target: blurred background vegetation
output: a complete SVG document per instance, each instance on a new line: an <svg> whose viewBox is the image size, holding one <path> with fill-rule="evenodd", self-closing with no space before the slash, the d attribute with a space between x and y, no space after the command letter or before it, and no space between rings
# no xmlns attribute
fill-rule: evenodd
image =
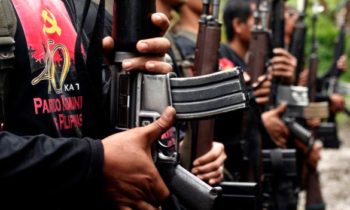
<svg viewBox="0 0 350 210"><path fill-rule="evenodd" d="M339 27L338 23L337 18L340 19L339 14L345 14L340 12L344 6L345 0L320 0L320 2L325 8L324 12L319 15L317 25L317 30L318 52L320 62L319 65L319 75L321 75L330 68L333 61L334 47L335 40L339 32ZM310 26L308 32L306 48L306 56L308 56L311 50L311 23L312 11L311 9L312 5L312 1L309 1L308 9L306 19L307 25ZM350 81L350 73L348 70L340 79ZM346 54L348 55L349 50L348 43L350 43L349 37L347 35L347 40L345 44ZM288 4L296 6L296 0L289 0Z"/></svg>
<svg viewBox="0 0 350 210"><path fill-rule="evenodd" d="M333 61L334 43L339 31L339 26L337 26L337 14L340 14L340 11L344 4L345 0L319 0L320 2L325 8L324 12L319 15L317 25L317 29L318 53L320 62L318 74L321 75L329 69ZM311 49L311 25L312 9L313 0L308 0L308 5L307 14L305 20L308 26L307 38L305 51L306 61L306 65L308 64L307 60L309 56ZM342 75L341 80L350 81L350 71L348 71ZM297 0L288 0L287 3L295 7ZM349 35L347 38L348 40L345 45L346 53L350 52L347 43L350 43ZM223 0L221 4L222 8L227 1L228 0Z"/></svg>
<svg viewBox="0 0 350 210"><path fill-rule="evenodd" d="M339 33L340 28L339 19L344 18L345 2L349 0L318 0L324 6L324 10L318 17L318 19L316 31L317 31L316 36L318 43L318 48L319 64L318 75L320 76L324 74L331 66L333 62L334 47L335 41ZM312 6L314 0L308 0L308 5L305 20L308 27L306 44L305 51L305 64L308 65L308 61L309 55L311 51L311 40ZM348 14L347 30L347 34L345 46L345 49L348 60L348 68L346 72L341 76L340 80L350 82L350 59L349 55L350 49L350 22ZM337 115L337 122L343 125L346 121L350 123L348 116L342 113ZM287 0L287 4L296 7L298 0ZM349 108L350 100L350 96L346 96L346 102ZM228 0L221 0L221 6L223 7ZM226 40L224 36L222 40Z"/></svg>

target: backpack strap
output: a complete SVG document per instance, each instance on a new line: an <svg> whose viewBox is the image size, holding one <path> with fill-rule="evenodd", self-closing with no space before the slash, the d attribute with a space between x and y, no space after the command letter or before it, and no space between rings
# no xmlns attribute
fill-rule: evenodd
<svg viewBox="0 0 350 210"><path fill-rule="evenodd" d="M14 65L15 53L14 55L15 47L15 42L14 38L16 31L17 24L17 20L15 12L10 0L0 0L0 130L3 130L4 125L5 121L5 99L8 92L8 87L6 79L10 70L14 69Z"/></svg>

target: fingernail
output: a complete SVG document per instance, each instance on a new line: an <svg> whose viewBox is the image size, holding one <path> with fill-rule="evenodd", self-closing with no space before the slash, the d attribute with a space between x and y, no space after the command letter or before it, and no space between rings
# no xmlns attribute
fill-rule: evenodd
<svg viewBox="0 0 350 210"><path fill-rule="evenodd" d="M142 51L146 51L147 50L149 46L148 47L148 43L144 42L140 42L139 45L139 50Z"/></svg>
<svg viewBox="0 0 350 210"><path fill-rule="evenodd" d="M152 62L147 62L146 64L146 68L151 70L152 68L153 70L155 68L155 64Z"/></svg>
<svg viewBox="0 0 350 210"><path fill-rule="evenodd" d="M164 117L168 119L171 119L174 115L174 108L172 107L167 107L164 113Z"/></svg>
<svg viewBox="0 0 350 210"><path fill-rule="evenodd" d="M195 174L199 173L198 172L198 170L196 169L192 169L192 173Z"/></svg>
<svg viewBox="0 0 350 210"><path fill-rule="evenodd" d="M158 21L159 21L163 18L158 14L154 14L154 18Z"/></svg>
<svg viewBox="0 0 350 210"><path fill-rule="evenodd" d="M193 166L198 166L199 164L199 160L198 162L197 160L193 162Z"/></svg>
<svg viewBox="0 0 350 210"><path fill-rule="evenodd" d="M122 66L124 70L128 70L130 67L131 69L132 63L130 60L125 60L122 62Z"/></svg>
<svg viewBox="0 0 350 210"><path fill-rule="evenodd" d="M211 185L215 184L215 181L211 179L210 181L209 179L209 184Z"/></svg>

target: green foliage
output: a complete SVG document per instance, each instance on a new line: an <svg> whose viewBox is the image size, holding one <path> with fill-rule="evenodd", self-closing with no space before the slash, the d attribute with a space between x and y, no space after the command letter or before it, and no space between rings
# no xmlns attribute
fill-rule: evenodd
<svg viewBox="0 0 350 210"><path fill-rule="evenodd" d="M339 32L339 29L336 23L336 14L338 14L340 5L345 1L343 0L327 0L321 1L326 8L324 12L319 15L317 25L317 35L316 33L318 44L319 68L319 75L324 74L330 67L334 61L333 60L334 46L335 40ZM311 49L311 23L312 11L311 9L313 0L309 0L309 4L307 12L306 21L308 28L308 32L305 51L307 57L310 53ZM350 73L348 70L340 79L350 81ZM295 6L296 4L296 0L290 0L288 3ZM345 43L346 55L350 51ZM350 43L349 35L347 37L347 43Z"/></svg>

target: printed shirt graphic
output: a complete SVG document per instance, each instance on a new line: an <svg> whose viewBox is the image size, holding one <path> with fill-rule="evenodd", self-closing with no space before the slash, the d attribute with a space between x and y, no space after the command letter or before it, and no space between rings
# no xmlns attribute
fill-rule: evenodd
<svg viewBox="0 0 350 210"><path fill-rule="evenodd" d="M39 117L51 117L58 133L65 133L70 130L76 130L82 127L83 120L82 111L83 97L80 93L80 85L77 79L74 56L75 52L75 45L77 33L72 23L69 15L62 0L12 0L22 25L26 39L29 55L32 75L31 84L33 86L47 87L47 94L35 96L33 96L33 113Z"/></svg>

